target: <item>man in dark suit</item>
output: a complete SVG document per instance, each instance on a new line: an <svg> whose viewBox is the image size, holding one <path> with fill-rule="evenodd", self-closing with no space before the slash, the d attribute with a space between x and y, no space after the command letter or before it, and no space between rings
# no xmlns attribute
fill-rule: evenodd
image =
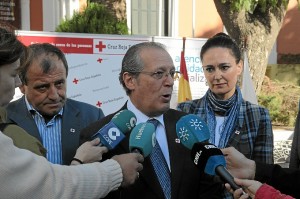
<svg viewBox="0 0 300 199"><path fill-rule="evenodd" d="M174 80L175 68L171 57L161 44L153 42L146 42L132 46L125 55L122 62L122 67L119 78L120 82L123 86L129 98L128 102L120 109L127 109L133 112L137 118L137 123L147 122L150 118L158 121L156 132L156 139L161 149L164 160L160 165L166 162L166 166L169 173L171 194L168 194L166 186L162 186L159 180L153 165L154 160L151 158L152 154L148 157L146 157L143 165L144 169L140 172L139 179L134 185L128 188L120 190L109 195L108 198L133 199L143 198L144 199L157 199L170 198L174 199L217 198L221 197L221 187L213 182L211 177L201 173L197 169L193 164L189 150L187 149L177 141L176 130L176 123L185 113L170 109L170 103ZM113 118L114 113L90 125L81 131L81 142L86 141ZM127 134L125 139L114 149L108 152L106 159L113 155L125 153L129 152L129 134Z"/></svg>
<svg viewBox="0 0 300 199"><path fill-rule="evenodd" d="M47 150L47 158L51 163L69 165L73 158L79 145L79 139L80 131L89 124L98 120L104 117L102 110L91 105L66 98L66 80L68 73L68 65L65 56L61 50L50 44L45 43L43 44L35 44L28 46L32 51L32 56L29 62L24 65L20 70L20 77L23 83L22 88L24 96L18 100L12 102L7 106L8 120L15 123L27 131L27 132L41 141Z"/></svg>

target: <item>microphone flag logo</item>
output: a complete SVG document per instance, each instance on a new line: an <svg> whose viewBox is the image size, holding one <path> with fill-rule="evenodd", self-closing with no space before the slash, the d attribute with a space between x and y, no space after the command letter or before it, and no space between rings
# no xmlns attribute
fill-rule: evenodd
<svg viewBox="0 0 300 199"><path fill-rule="evenodd" d="M190 123L192 128L193 126L195 130L200 130L204 127L201 120L195 119L191 119L189 123Z"/></svg>
<svg viewBox="0 0 300 199"><path fill-rule="evenodd" d="M177 136L180 140L182 144L186 147L190 149L193 147L194 143L200 142L204 142L209 140L210 136L209 130L207 125L206 124L200 117L193 114L189 114L182 117L177 121L176 126L176 130Z"/></svg>
<svg viewBox="0 0 300 199"><path fill-rule="evenodd" d="M114 128L110 128L108 132L108 135L110 139L115 140L116 140L119 135L120 137L120 132L117 128L113 127Z"/></svg>
<svg viewBox="0 0 300 199"><path fill-rule="evenodd" d="M96 133L94 137L96 137L96 136L100 138L101 142L102 143L110 150L116 147L125 137L125 136L118 128L114 123L110 122L103 127Z"/></svg>
<svg viewBox="0 0 300 199"><path fill-rule="evenodd" d="M135 127L137 121L136 116L135 118L134 116L130 118L130 123L129 121L130 125L131 130L134 126Z"/></svg>
<svg viewBox="0 0 300 199"><path fill-rule="evenodd" d="M188 130L183 126L184 127L179 128L178 135L179 133L179 139L183 141L184 142L189 140L189 136L191 135L188 134Z"/></svg>

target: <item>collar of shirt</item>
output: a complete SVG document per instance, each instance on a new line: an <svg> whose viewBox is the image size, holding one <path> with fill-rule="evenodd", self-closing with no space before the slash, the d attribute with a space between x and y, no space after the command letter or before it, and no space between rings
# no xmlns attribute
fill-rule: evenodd
<svg viewBox="0 0 300 199"><path fill-rule="evenodd" d="M127 103L127 109L133 112L135 115L137 119L137 124L144 122L147 122L147 120L151 119L135 107L133 103L132 103L130 99L129 99ZM164 122L164 120L163 115L161 115L157 117L152 117L155 119L159 121L159 125L163 125L161 126L165 127Z"/></svg>

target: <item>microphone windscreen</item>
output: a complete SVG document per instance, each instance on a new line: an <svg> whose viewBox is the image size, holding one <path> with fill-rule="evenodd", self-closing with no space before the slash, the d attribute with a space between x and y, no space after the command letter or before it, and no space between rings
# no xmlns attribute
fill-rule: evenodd
<svg viewBox="0 0 300 199"><path fill-rule="evenodd" d="M111 121L112 122L117 126L119 130L125 134L126 133L131 131L135 125L137 120L135 114L133 112L126 109L124 109L115 114Z"/></svg>
<svg viewBox="0 0 300 199"><path fill-rule="evenodd" d="M135 126L131 132L129 140L129 149L132 153L132 151L137 150L145 157L147 157L152 151L153 147L154 147L156 142L155 135L155 126L151 123L145 122L147 123L141 123Z"/></svg>
<svg viewBox="0 0 300 199"><path fill-rule="evenodd" d="M189 149L193 149L192 148L195 143L201 142L205 142L209 140L210 136L209 130L207 125L200 117L193 114L189 114L182 117L177 121L176 126L176 132L178 137L183 145Z"/></svg>
<svg viewBox="0 0 300 199"><path fill-rule="evenodd" d="M210 175L216 175L216 167L220 166L221 165L225 167L226 167L226 162L223 154L222 151L212 144L196 143L195 143L192 149L191 153L192 159L195 165L203 172Z"/></svg>
<svg viewBox="0 0 300 199"><path fill-rule="evenodd" d="M227 171L226 166L226 162L224 157L222 151L212 144L210 144L198 143L193 146L192 153L192 161L193 159L195 165L202 171L207 174L211 175L215 175L219 176L224 183L229 183L232 189L235 190L242 188L234 182L234 179L232 175Z"/></svg>

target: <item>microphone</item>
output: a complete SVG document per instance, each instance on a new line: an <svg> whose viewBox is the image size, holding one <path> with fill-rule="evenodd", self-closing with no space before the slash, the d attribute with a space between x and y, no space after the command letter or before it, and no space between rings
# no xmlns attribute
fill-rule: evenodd
<svg viewBox="0 0 300 199"><path fill-rule="evenodd" d="M115 148L125 137L124 132L126 135L126 133L131 131L135 125L137 120L135 114L132 112L128 110L122 110L117 113L114 116L109 123L108 123L92 136L92 139L95 139L96 137L100 137L101 143L105 146L110 150Z"/></svg>
<svg viewBox="0 0 300 199"><path fill-rule="evenodd" d="M226 168L226 162L222 151L212 144L209 144L210 133L207 125L201 118L197 116L192 114L188 114L188 115L181 117L176 124L176 132L178 137L183 145L189 149L191 149L192 160L196 166L202 171L207 174L212 175L217 175L225 182L229 183L233 190L241 188L234 182L233 178Z"/></svg>
<svg viewBox="0 0 300 199"><path fill-rule="evenodd" d="M152 151L152 150L156 143L155 134L155 127L152 123L144 122L146 123L141 123L135 126L131 132L129 140L129 148L130 152L134 152L139 153L145 157L147 157Z"/></svg>
<svg viewBox="0 0 300 199"><path fill-rule="evenodd" d="M210 137L210 133L207 125L206 124L200 117L193 114L189 114L182 117L177 121L176 126L176 130L177 136L182 144L189 149L192 149L193 145L198 142L208 142L208 141Z"/></svg>
<svg viewBox="0 0 300 199"><path fill-rule="evenodd" d="M232 189L235 190L242 188L234 182L234 179L232 175L227 171L226 166L226 162L223 154L222 151L212 144L199 143L195 143L192 149L191 153L192 159L197 168L199 168L202 172L203 170L206 174L213 175L218 175L225 183L229 183Z"/></svg>

